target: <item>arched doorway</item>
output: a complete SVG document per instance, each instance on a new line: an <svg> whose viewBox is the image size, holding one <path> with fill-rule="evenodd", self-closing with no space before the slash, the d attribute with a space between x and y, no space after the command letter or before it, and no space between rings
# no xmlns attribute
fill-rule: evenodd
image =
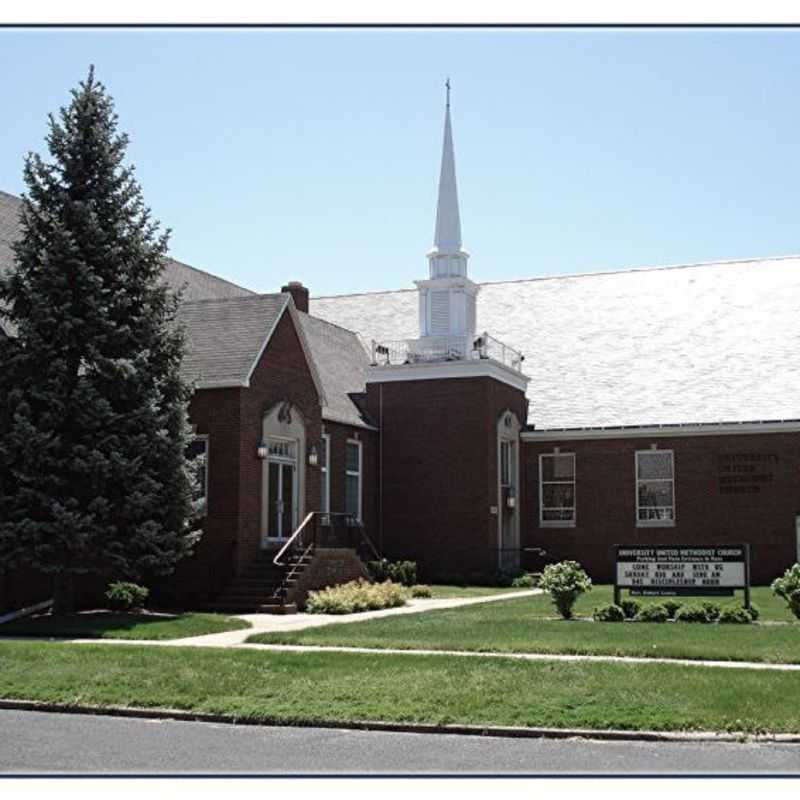
<svg viewBox="0 0 800 800"><path fill-rule="evenodd" d="M286 541L296 529L304 513L305 479L305 458L306 440L304 420L298 409L289 402L282 402L272 407L262 419L262 443L265 453L262 466L261 548L270 549Z"/></svg>
<svg viewBox="0 0 800 800"><path fill-rule="evenodd" d="M519 478L519 436L521 425L515 413L507 409L500 415L497 425L498 529L498 570L505 572L517 572L520 568L520 539Z"/></svg>

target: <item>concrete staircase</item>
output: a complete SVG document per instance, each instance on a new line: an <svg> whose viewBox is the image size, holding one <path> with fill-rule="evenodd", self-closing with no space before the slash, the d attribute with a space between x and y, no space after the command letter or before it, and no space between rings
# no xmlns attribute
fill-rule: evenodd
<svg viewBox="0 0 800 800"><path fill-rule="evenodd" d="M286 602L287 595L311 562L313 556L297 556L288 561L288 568L281 568L273 565L274 551L262 551L226 588L214 601L204 605L204 610L210 611L234 613L265 613L284 614L297 612L297 605L293 602Z"/></svg>

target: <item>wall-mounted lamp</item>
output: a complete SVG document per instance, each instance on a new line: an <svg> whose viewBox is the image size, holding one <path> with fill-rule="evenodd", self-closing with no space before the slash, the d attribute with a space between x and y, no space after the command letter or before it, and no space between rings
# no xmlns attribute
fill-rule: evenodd
<svg viewBox="0 0 800 800"><path fill-rule="evenodd" d="M317 447L314 445L312 445L309 451L308 456L308 462L311 467L317 467L319 459Z"/></svg>
<svg viewBox="0 0 800 800"><path fill-rule="evenodd" d="M261 441L257 447L257 454L258 458L263 459L267 458L268 452L268 448L265 442Z"/></svg>
<svg viewBox="0 0 800 800"><path fill-rule="evenodd" d="M513 490L510 490L506 499L506 504L509 509L515 508L516 504L516 499Z"/></svg>

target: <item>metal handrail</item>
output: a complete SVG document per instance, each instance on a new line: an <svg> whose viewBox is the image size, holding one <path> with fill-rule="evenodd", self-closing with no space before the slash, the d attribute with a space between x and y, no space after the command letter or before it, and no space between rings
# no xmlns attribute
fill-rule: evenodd
<svg viewBox="0 0 800 800"><path fill-rule="evenodd" d="M281 548L273 559L273 565L284 568L290 565L283 560L286 553L303 543L304 535L313 519L315 523L312 533L312 539L304 550L316 545L318 530L317 524L320 519L325 520L344 518L348 523L348 528L358 528L361 539L367 544L377 560L380 560L380 554L365 531L362 523L357 521L353 515L345 512L326 512L314 511L308 513L298 528ZM357 523L353 525L350 521Z"/></svg>
<svg viewBox="0 0 800 800"><path fill-rule="evenodd" d="M306 526L318 512L309 512L301 524L274 557L273 562L276 566L288 566L280 560L293 544L297 538L301 535Z"/></svg>

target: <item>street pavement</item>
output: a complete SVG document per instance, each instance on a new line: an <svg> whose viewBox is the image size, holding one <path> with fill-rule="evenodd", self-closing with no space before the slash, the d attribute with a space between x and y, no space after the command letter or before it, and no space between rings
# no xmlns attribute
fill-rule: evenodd
<svg viewBox="0 0 800 800"><path fill-rule="evenodd" d="M365 773L547 774L586 773L776 773L800 775L800 745L768 743L656 742L615 742L574 739L520 739L472 736L356 731L332 729L244 726L200 722L164 721L28 711L0 710L0 774L60 773L254 773L258 774Z"/></svg>

